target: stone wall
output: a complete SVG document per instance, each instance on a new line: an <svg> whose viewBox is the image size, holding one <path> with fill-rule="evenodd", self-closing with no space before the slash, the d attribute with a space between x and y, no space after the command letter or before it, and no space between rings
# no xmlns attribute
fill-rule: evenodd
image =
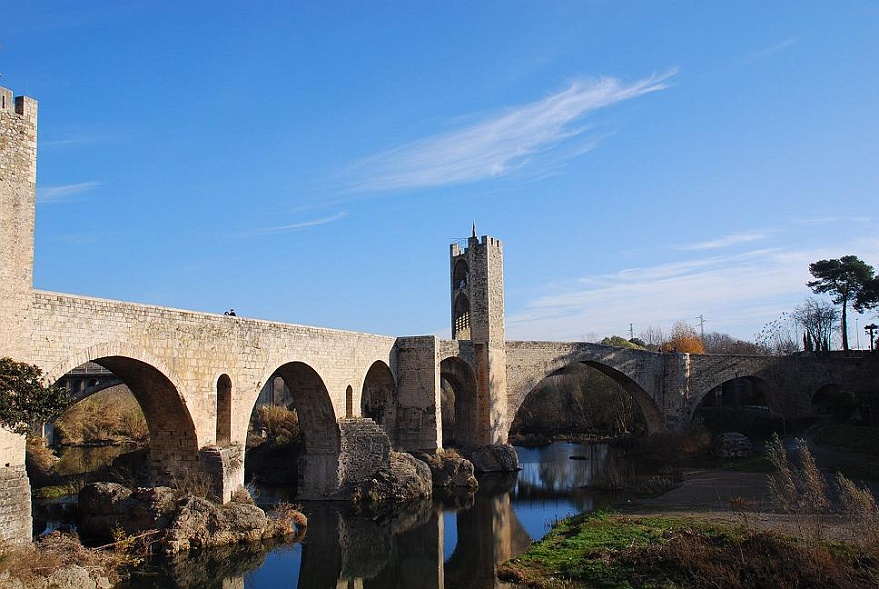
<svg viewBox="0 0 879 589"><path fill-rule="evenodd" d="M0 465L0 539L16 543L30 541L32 533L31 506L31 491L24 465Z"/></svg>
<svg viewBox="0 0 879 589"><path fill-rule="evenodd" d="M373 475L381 469L387 469L389 465L390 441L384 430L370 419L342 419L339 423L341 434L341 448L339 458L339 479L342 485L355 484Z"/></svg>

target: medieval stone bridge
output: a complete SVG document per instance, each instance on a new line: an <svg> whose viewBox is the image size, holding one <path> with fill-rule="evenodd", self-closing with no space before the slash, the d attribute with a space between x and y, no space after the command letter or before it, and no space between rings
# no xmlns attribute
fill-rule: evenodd
<svg viewBox="0 0 879 589"><path fill-rule="evenodd" d="M34 290L32 284L36 167L37 102L0 88L0 354L38 365L52 382L90 361L112 372L130 388L144 411L150 434L151 473L155 482L168 482L198 471L212 478L217 495L225 500L243 484L243 450L251 412L264 384L280 377L292 394L305 438L305 455L299 460L300 498L332 498L351 476L375 462L372 448L353 433L366 417L383 427L393 447L400 450L433 450L444 446L444 415L450 440L467 451L506 442L510 423L527 395L541 379L575 362L589 364L614 378L637 400L651 431L686 424L701 398L714 387L736 377L756 378L770 389L796 391L806 406L817 388L828 384L852 388L877 385L876 357L843 359L697 356L616 349L585 343L509 342L505 340L502 243L491 237L473 235L463 243L451 244L449 277L452 340L431 336L393 337L263 321ZM20 539L30 536L30 489L24 469L24 439L0 428L0 537ZM442 381L453 390L454 400L444 399Z"/></svg>

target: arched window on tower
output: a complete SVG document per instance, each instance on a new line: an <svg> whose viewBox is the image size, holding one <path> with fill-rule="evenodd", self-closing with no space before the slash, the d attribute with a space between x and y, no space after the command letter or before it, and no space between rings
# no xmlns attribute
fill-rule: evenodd
<svg viewBox="0 0 879 589"><path fill-rule="evenodd" d="M465 294L461 294L455 299L454 312L454 328L453 339L460 340L468 340L471 338L470 331L470 307L468 298Z"/></svg>
<svg viewBox="0 0 879 589"><path fill-rule="evenodd" d="M469 270L466 261L460 258L455 264L452 277L452 290L455 292L459 292L466 289L469 279Z"/></svg>

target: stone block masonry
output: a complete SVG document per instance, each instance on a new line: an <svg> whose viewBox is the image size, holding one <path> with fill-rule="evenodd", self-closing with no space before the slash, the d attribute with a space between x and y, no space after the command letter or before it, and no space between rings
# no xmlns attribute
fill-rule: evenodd
<svg viewBox="0 0 879 589"><path fill-rule="evenodd" d="M0 466L0 539L16 543L26 542L30 541L32 532L31 507L31 489L24 465Z"/></svg>

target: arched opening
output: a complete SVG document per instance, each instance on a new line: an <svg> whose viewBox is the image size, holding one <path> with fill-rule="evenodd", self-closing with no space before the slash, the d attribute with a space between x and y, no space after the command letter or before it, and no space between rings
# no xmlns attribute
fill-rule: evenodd
<svg viewBox="0 0 879 589"><path fill-rule="evenodd" d="M232 397L232 382L228 375L224 374L219 377L216 387L217 388L216 411L217 418L216 429L216 444L219 446L228 446L231 442Z"/></svg>
<svg viewBox="0 0 879 589"><path fill-rule="evenodd" d="M767 438L774 432L784 431L784 407L778 406L779 400L771 405L768 387L764 381L755 377L738 377L726 381L710 390L698 404L693 414L693 419L704 424L708 431L717 434L728 432L739 432L751 438Z"/></svg>
<svg viewBox="0 0 879 589"><path fill-rule="evenodd" d="M452 292L465 291L469 281L469 269L465 259L458 259L454 266L452 274Z"/></svg>
<svg viewBox="0 0 879 589"><path fill-rule="evenodd" d="M455 297L453 324L453 339L460 340L467 340L471 339L470 305L468 297L462 292Z"/></svg>
<svg viewBox="0 0 879 589"><path fill-rule="evenodd" d="M396 383L389 367L383 361L375 361L368 371L364 380L361 399L361 415L374 421L384 429L393 445L396 441L397 405L396 392Z"/></svg>
<svg viewBox="0 0 879 589"><path fill-rule="evenodd" d="M850 390L831 384L820 388L811 399L812 410L816 417L823 418L828 418L835 422L846 422L850 421L872 423L872 415L867 404L862 405L857 395Z"/></svg>
<svg viewBox="0 0 879 589"><path fill-rule="evenodd" d="M658 419L658 411L643 391L623 375L608 367L603 370L585 363L573 363L545 377L529 392L516 412L509 431L510 443L518 445L543 445L555 441L584 441L639 436L646 434L649 430L648 417Z"/></svg>
<svg viewBox="0 0 879 589"><path fill-rule="evenodd" d="M301 498L317 498L335 491L338 486L338 458L340 447L340 436L333 407L325 384L314 369L302 362L291 362L278 368L270 377L258 395L251 415L245 463L245 476L260 485L285 487L288 492Z"/></svg>
<svg viewBox="0 0 879 589"><path fill-rule="evenodd" d="M488 427L486 408L479 408L477 401L475 375L469 365L463 360L456 358L447 358L441 362L440 368L441 386L441 407L443 434L443 446L448 447L470 447L484 444L483 438Z"/></svg>
<svg viewBox="0 0 879 589"><path fill-rule="evenodd" d="M144 485L157 484L176 485L198 470L199 460L195 429L187 408L176 387L159 369L141 360L123 356L105 356L76 367L58 379L56 383L75 392L76 403L56 421L57 437L61 444L109 448L124 447L125 459L118 455L110 465L113 471L95 469L102 460L80 457L82 473L89 472L84 478L91 480L109 480L124 472L128 482ZM103 454L113 454L110 449Z"/></svg>

